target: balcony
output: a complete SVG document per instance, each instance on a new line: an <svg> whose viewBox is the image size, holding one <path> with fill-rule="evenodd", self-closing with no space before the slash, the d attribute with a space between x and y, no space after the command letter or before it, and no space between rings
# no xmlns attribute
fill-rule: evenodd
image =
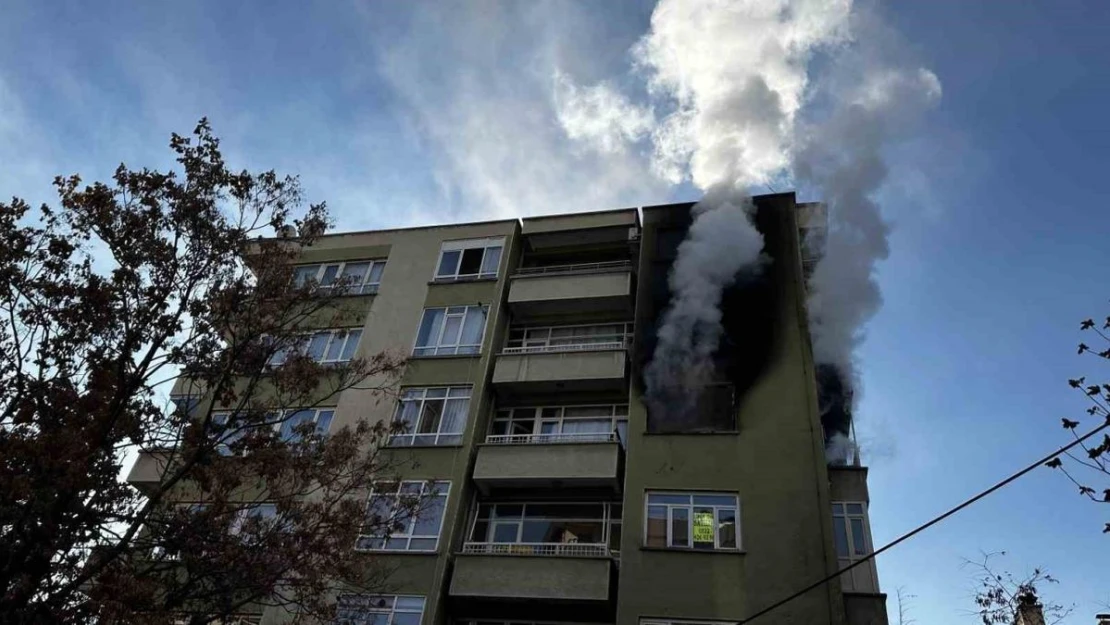
<svg viewBox="0 0 1110 625"><path fill-rule="evenodd" d="M613 313L630 316L634 305L633 296L633 264L629 261L603 262L520 268L511 278L508 303L516 319L525 320L542 315L580 313Z"/></svg>
<svg viewBox="0 0 1110 625"><path fill-rule="evenodd" d="M155 488L160 484L173 450L153 450L151 451L140 451L139 455L127 477L127 482L141 492L147 493Z"/></svg>
<svg viewBox="0 0 1110 625"><path fill-rule="evenodd" d="M573 381L575 390L586 391L595 390L602 391L621 390L625 388L627 364L627 350L632 341L631 324L625 323L595 325L511 328L507 345L498 356L494 367L493 382L501 393L557 392Z"/></svg>
<svg viewBox="0 0 1110 625"><path fill-rule="evenodd" d="M616 432L602 433L587 432L581 433L492 435L479 447L472 479L483 494L505 489L528 488L601 488L619 493L623 466L623 451Z"/></svg>
<svg viewBox="0 0 1110 625"><path fill-rule="evenodd" d="M609 603L613 561L605 544L588 544L466 543L457 557L449 589L451 600L490 601L543 602L572 605L583 608L602 607Z"/></svg>

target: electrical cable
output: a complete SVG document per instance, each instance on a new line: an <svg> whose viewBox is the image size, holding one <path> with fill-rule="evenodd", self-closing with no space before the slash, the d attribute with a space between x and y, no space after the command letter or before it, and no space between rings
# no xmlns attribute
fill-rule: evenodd
<svg viewBox="0 0 1110 625"><path fill-rule="evenodd" d="M1110 426L1110 418L1105 423L1065 446L1034 462L1024 468L944 513L921 525L846 567L760 610L748 617L739 621L739 625L747 624L764 615L815 589L848 571L873 559L877 556L964 509L1023 476L1081 443Z"/></svg>

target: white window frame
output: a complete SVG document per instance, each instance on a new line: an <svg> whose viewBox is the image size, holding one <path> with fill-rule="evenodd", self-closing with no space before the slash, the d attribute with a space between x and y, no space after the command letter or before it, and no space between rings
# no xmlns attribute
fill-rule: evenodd
<svg viewBox="0 0 1110 625"><path fill-rule="evenodd" d="M426 606L426 597L421 595L367 595L348 593L339 596L336 622L340 625L367 625L373 623L377 625L394 625L396 614L419 614L417 621L422 621L424 610ZM388 615L384 623L380 623L373 615ZM347 607L343 604L348 601L360 603L364 605ZM358 615L344 614L345 610L358 611ZM412 607L419 600L419 608Z"/></svg>
<svg viewBox="0 0 1110 625"><path fill-rule="evenodd" d="M442 244L433 272L433 282L449 282L484 279L496 279L500 274L500 267L504 260L504 251L505 237L491 237L487 238L447 241ZM479 249L483 250L478 273L460 274L462 260L466 250ZM454 264L454 272L440 274L440 268L446 254L458 251L458 258ZM498 258L493 272L483 271L487 257L491 249L497 249Z"/></svg>
<svg viewBox="0 0 1110 625"><path fill-rule="evenodd" d="M490 430L486 437L488 443L604 442L611 440L614 432L620 431L621 423L627 433L629 404L583 404L581 405L559 405L508 407L498 409L490 422ZM609 408L610 427L606 433L563 433L564 424L568 421L600 420L605 417L566 417L566 410L584 408ZM525 423L532 422L532 433L513 433L511 423ZM494 426L499 423L508 423L509 426L505 434L494 434ZM554 432L543 433L543 427L547 424L554 424ZM558 410L558 416L545 416L545 411ZM509 417L501 416L506 412L510 413Z"/></svg>
<svg viewBox="0 0 1110 625"><path fill-rule="evenodd" d="M503 353L524 353L574 351L591 351L626 348L631 341L634 326L633 322L619 322L546 326L513 326L508 329ZM585 332L577 336L551 338L553 330L600 328L613 325L615 332L600 334Z"/></svg>
<svg viewBox="0 0 1110 625"><path fill-rule="evenodd" d="M376 294L379 289L381 280L385 269L386 259L362 259L339 262L302 264L294 267L294 276L301 270L317 267L315 275L308 278L315 281L317 291L323 291L333 289L336 283L343 279L344 273L349 265L367 264L368 267L361 283L345 284L342 295L361 295ZM337 269L332 283L321 285L320 283L328 269L333 267ZM303 286L295 282L295 286Z"/></svg>
<svg viewBox="0 0 1110 625"><path fill-rule="evenodd" d="M614 526L620 526L623 534L623 504L619 502L573 501L483 501L475 503L464 542L472 548L468 549L464 545L464 551L479 552L473 547L484 545L526 545L533 546L571 544L594 545L612 551L611 541ZM602 541L595 543L522 543L524 522L527 518L527 505L548 505L552 504L590 505L600 505L602 509L602 518L590 518L560 517L556 520L567 521L602 522ZM492 510L485 541L474 540L474 533L479 520L479 512L482 505L490 505L494 511L497 506L522 506L522 513L517 524L516 540L512 542L493 542L497 524L510 525L514 522L506 519L495 523ZM510 548L506 551L488 550L494 553L517 553ZM621 511L620 519L614 515L614 506ZM542 519L548 517L533 517L533 520Z"/></svg>
<svg viewBox="0 0 1110 625"><path fill-rule="evenodd" d="M296 442L292 439L285 440L282 431L288 419L298 412L313 411L311 422L317 425L317 433L322 436L326 436L330 431L331 425L334 421L337 406L325 406L313 408L296 408L279 411L266 418L275 421L271 426L282 440L287 443ZM240 429L230 436L218 438L217 449L221 455L230 455L230 445L246 434L245 429ZM210 415L211 423L223 427L235 412L227 410L214 410ZM319 427L321 417L324 413L328 413L327 426L321 431ZM265 427L261 425L256 427Z"/></svg>
<svg viewBox="0 0 1110 625"><path fill-rule="evenodd" d="M741 527L741 512L738 492L667 491L647 490L644 497L642 538L644 547L673 550L735 552L742 550ZM699 549L694 547L695 508L712 508L714 531L714 545L712 549ZM651 506L664 506L666 510L666 546L648 545L649 510ZM718 516L718 510L732 510L734 514L734 529L736 546L732 547L722 547ZM672 536L674 509L681 509L687 510L688 545L675 545ZM717 497L732 497L735 505L697 504L692 501L698 496ZM689 498L689 503L651 503L651 495L683 497Z"/></svg>
<svg viewBox="0 0 1110 625"><path fill-rule="evenodd" d="M274 353L267 362L267 366L274 367L279 366L286 361L288 352L294 349L301 350L307 350L313 339L318 336L327 334L328 336L322 350L320 359L312 359L318 364L334 364L348 362L357 355L363 331L362 327L350 327L319 330L314 332L302 333L301 338L297 345L291 345ZM335 345L340 344L333 358L328 356ZM348 350L348 344L354 336L354 346Z"/></svg>
<svg viewBox="0 0 1110 625"><path fill-rule="evenodd" d="M432 307L424 309L419 322L412 351L413 357L449 356L462 355L480 355L487 324L489 320L489 307L485 305L470 305L466 306ZM434 339L429 345L422 346L418 344L420 339L420 330L423 326L426 317L431 311L444 311L443 317L439 327L433 329ZM481 324L482 329L476 344L461 343L466 325L466 320L473 310L478 310L483 317ZM458 318L460 323L457 341L452 344L442 344L444 334L451 318ZM417 353L419 350L432 350L433 353ZM474 351L459 351L470 348Z"/></svg>
<svg viewBox="0 0 1110 625"><path fill-rule="evenodd" d="M393 417L395 423L401 420L406 402L418 402L419 406L416 413L417 429L423 418L426 402L440 400L444 401L443 414L447 414L448 402L457 401L465 401L467 406L459 432L443 432L444 421L442 414L436 432L422 433L416 431L390 435L389 445L401 447L414 446L457 446L462 444L462 439L469 421L470 401L472 397L473 386L463 386L411 387L402 389ZM428 397L428 392L444 390L444 397ZM417 443L417 438L429 438L433 441Z"/></svg>
<svg viewBox="0 0 1110 625"><path fill-rule="evenodd" d="M442 497L439 522L434 535L412 533L420 519L421 510L402 519L407 526L404 531L392 532L384 536L360 534L356 541L356 551L392 553L434 553L438 551L440 538L445 520L451 487L451 482L446 480L403 480L395 482L380 482L374 484L368 497L366 509L369 516L374 497L391 497L397 501L403 496L415 497L421 502L426 502L427 497ZM436 544L430 549L411 549L412 540L421 540L434 539ZM385 547L392 540L405 540L405 547L401 549ZM384 540L382 547L362 546L363 541L369 542L376 540ZM396 505L393 506L391 514L396 514ZM382 489L387 486L391 487L388 492ZM424 503L418 507L425 508ZM410 492L404 492L407 487ZM414 485L419 488L413 490Z"/></svg>
<svg viewBox="0 0 1110 625"><path fill-rule="evenodd" d="M258 516L262 523L272 523L277 526L278 513L276 504L267 502L260 502L242 506L235 511L229 530L229 534L235 536L240 534L244 525L251 516Z"/></svg>
<svg viewBox="0 0 1110 625"><path fill-rule="evenodd" d="M832 507L834 542L839 568L842 569L871 555L873 548L867 503L862 501L833 501ZM842 575L842 580L845 590L867 592L879 592L874 558ZM849 553L842 555L836 547L837 531L836 518L843 518L845 532L843 536ZM863 551L857 550L855 541L857 531L852 527L852 520L860 522L862 532L859 537L863 545ZM852 512L850 506L859 506L859 512Z"/></svg>

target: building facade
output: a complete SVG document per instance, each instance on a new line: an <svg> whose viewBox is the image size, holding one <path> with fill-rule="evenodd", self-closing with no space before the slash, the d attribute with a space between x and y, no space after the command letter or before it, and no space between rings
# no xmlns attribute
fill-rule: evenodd
<svg viewBox="0 0 1110 625"><path fill-rule="evenodd" d="M798 205L792 193L755 197L766 262L759 271L725 292L722 380L698 423L669 423L666 415L650 415L643 400L642 372L652 353L658 321L669 300L668 272L691 221L691 204L408 229L326 235L303 253L297 273L325 282L338 276L357 276L350 304L366 315L361 327L333 328L338 357L399 350L412 355L401 381L399 402L357 388L346 390L321 411L334 429L363 420L403 420L407 433L393 437L389 453L405 458L401 484L373 485L370 506L383 506L400 493L415 489L436 498L430 512L389 537L366 536L353 545L394 566L390 596L343 596L341 615L353 622L386 625L585 623L632 625L737 622L871 553L866 470L856 463L828 465L805 308L806 260L800 234L815 230L814 205ZM860 625L888 622L873 562L868 562L774 610L755 622ZM130 476L134 483L153 478L142 457ZM283 614L259 614L260 623L282 622Z"/></svg>

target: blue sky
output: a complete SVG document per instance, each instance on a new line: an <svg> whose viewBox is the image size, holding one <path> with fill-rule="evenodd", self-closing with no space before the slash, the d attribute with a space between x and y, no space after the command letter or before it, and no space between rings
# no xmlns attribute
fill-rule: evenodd
<svg viewBox="0 0 1110 625"><path fill-rule="evenodd" d="M644 86L629 69L629 48L646 32L654 1L412 5L392 2L272 3L102 3L95 11L81 3L8 1L0 11L0 194L52 202L49 181L57 173L104 179L117 164L165 166L169 132L187 132L202 114L210 117L233 164L299 174L311 200L327 200L342 230L659 203L697 197L690 184L671 185L654 176L634 152L599 154L570 141L555 118L551 76L555 68L585 85L603 80L642 103ZM890 257L878 269L885 303L871 323L859 354L865 390L859 412L860 436L870 468L874 541L883 544L1065 441L1058 419L1080 415L1082 406L1066 387L1066 378L1097 371L1075 355L1079 320L1106 314L1109 214L1101 187L1110 151L1109 10L1099 2L1006 3L935 0L889 4L880 13L901 36L901 51L938 75L945 94L908 141L889 152L891 175L882 195L885 215L894 225ZM1049 595L1078 609L1066 623L1088 623L1110 596L1105 566L1110 538L1099 533L1109 511L1080 499L1063 477L1043 469L879 559L884 591L903 586L915 596L912 614L920 624L970 623L971 581L959 562L982 551L1010 551L1003 564L1016 571L1043 565L1062 581Z"/></svg>

